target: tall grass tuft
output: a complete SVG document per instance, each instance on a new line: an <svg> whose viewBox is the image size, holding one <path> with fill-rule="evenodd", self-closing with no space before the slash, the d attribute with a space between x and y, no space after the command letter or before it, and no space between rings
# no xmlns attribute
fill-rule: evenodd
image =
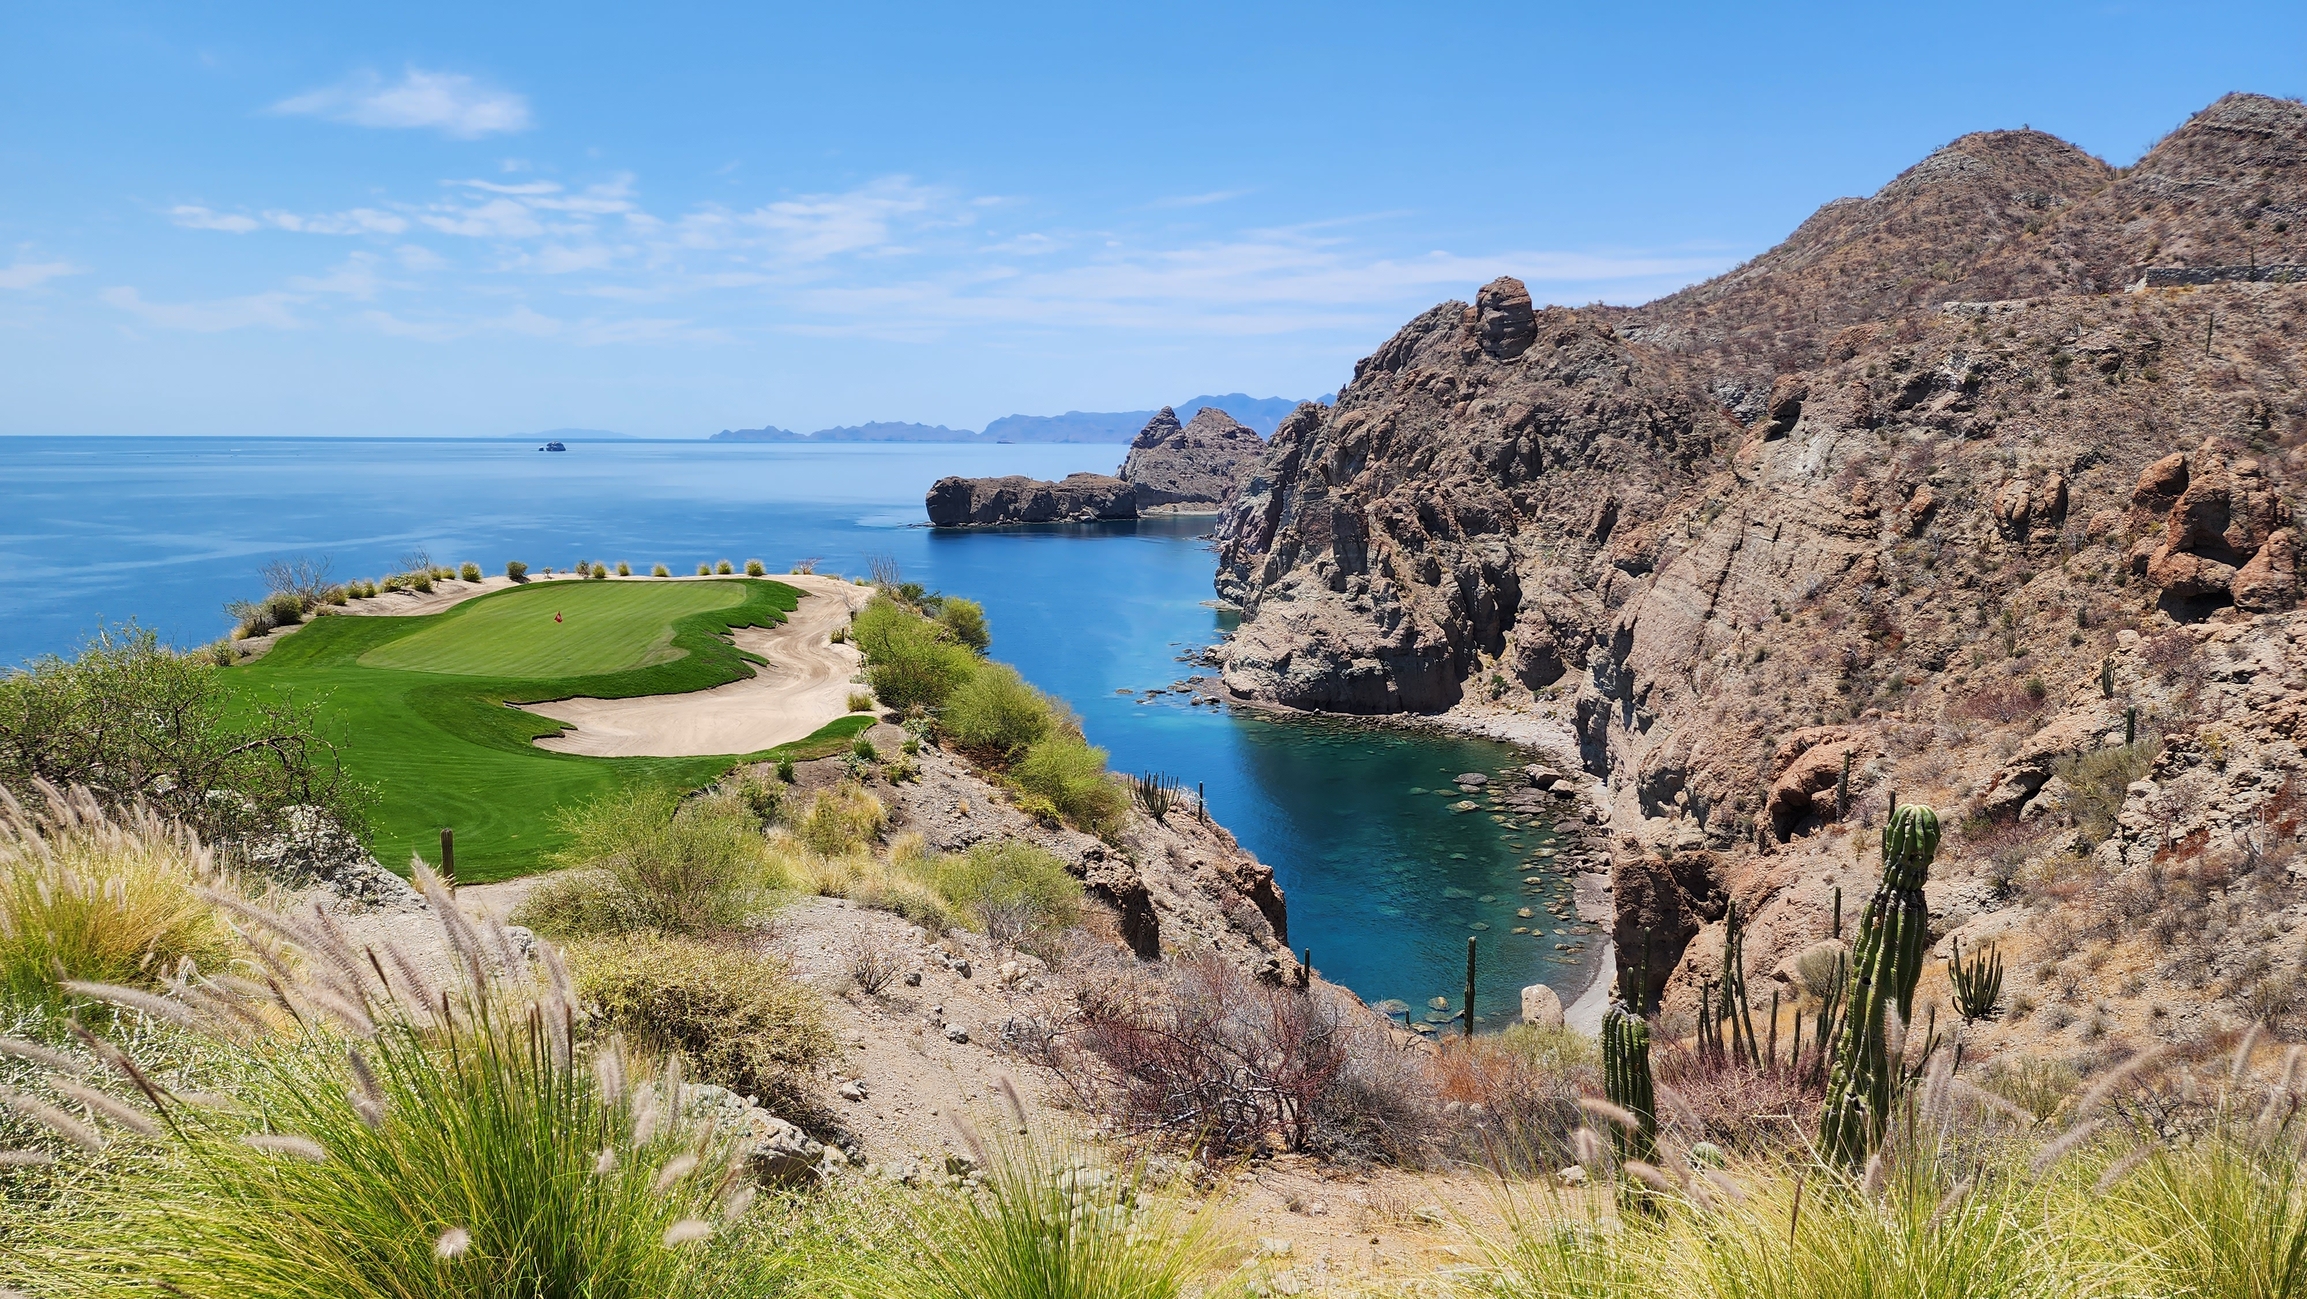
<svg viewBox="0 0 2307 1299"><path fill-rule="evenodd" d="M198 890L224 882L208 851L195 836L142 809L108 813L84 788L65 792L38 784L30 807L0 788L0 1000L26 1003L56 999L58 970L75 980L150 988L176 975L188 963L206 971L219 968L232 952L230 931Z"/></svg>
<svg viewBox="0 0 2307 1299"><path fill-rule="evenodd" d="M1157 1299L1241 1293L1227 1278L1211 1284L1221 1248L1209 1213L1183 1215L1172 1198L1123 1172L1105 1169L1047 1143L1023 1138L987 1139L967 1131L971 1153L984 1168L982 1194L925 1200L914 1206L909 1233L917 1243L912 1251L892 1250L864 1271L862 1293L911 1299ZM1019 1118L1014 1090L1005 1078L996 1085Z"/></svg>
<svg viewBox="0 0 2307 1299"><path fill-rule="evenodd" d="M120 1180L99 1185L32 1251L35 1274L71 1278L89 1292L224 1295L258 1299L322 1296L679 1296L698 1292L712 1222L732 1165L728 1146L682 1117L677 1070L651 1081L613 1043L595 1054L575 1041L576 1011L556 956L547 951L540 978L499 931L478 932L427 871L418 878L442 921L456 974L447 989L430 988L414 961L372 961L346 947L321 918L281 918L240 907L248 923L302 946L307 979L283 979L280 965L262 1003L238 1000L229 984L210 984L180 992L187 1021L227 1043L244 1043L267 1020L293 1026L290 1035L246 1047L252 1071L226 1106L196 1105L152 1085L113 1099L156 1129L150 1137L119 1136L151 1147ZM118 1072L148 1079L129 1061Z"/></svg>

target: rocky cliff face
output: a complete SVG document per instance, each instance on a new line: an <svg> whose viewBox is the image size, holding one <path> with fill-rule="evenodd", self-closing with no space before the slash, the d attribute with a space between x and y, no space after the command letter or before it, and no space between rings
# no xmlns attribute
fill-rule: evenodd
<svg viewBox="0 0 2307 1299"><path fill-rule="evenodd" d="M1164 407L1149 420L1133 441L1117 477L1137 485L1137 502L1140 513L1196 513L1216 511L1233 500L1242 479L1265 450L1264 438L1215 407L1205 407L1181 427L1173 408Z"/></svg>
<svg viewBox="0 0 2307 1299"><path fill-rule="evenodd" d="M930 524L937 527L995 526L1013 524L1131 519L1137 518L1137 489L1134 484L1102 475L1076 473L1055 484L1018 475L996 478L968 478L953 476L938 480L928 491L926 503Z"/></svg>
<svg viewBox="0 0 2307 1299"><path fill-rule="evenodd" d="M1893 797L1939 805L1952 825L1931 894L1940 934L2002 943L2015 995L2044 1010L1991 1032L2096 1042L2276 1016L2307 1017L2307 972L2284 934L2301 918L2292 715L2305 706L2291 502L2307 463L2307 285L2243 281L2109 294L2157 259L2288 256L2307 212L2307 107L2230 96L2119 175L2048 136L2025 132L1964 137L1869 198L1830 204L1783 245L1730 275L1636 310L1537 310L1511 279L1419 316L1361 365L1333 408L1303 408L1283 425L1221 525L1219 588L1245 615L1221 662L1230 689L1270 703L1364 712L1490 709L1563 718L1611 799L1621 947L1649 943L1673 1015L1695 1008L1697 979L1714 975L1723 905L1739 901L1752 974L1792 980L1794 957L1824 936L1835 885L1853 918L1873 886L1870 837Z"/></svg>

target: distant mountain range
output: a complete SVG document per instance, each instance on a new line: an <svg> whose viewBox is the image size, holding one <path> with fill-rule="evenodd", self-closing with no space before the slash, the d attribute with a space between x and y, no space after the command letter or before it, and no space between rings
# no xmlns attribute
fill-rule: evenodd
<svg viewBox="0 0 2307 1299"><path fill-rule="evenodd" d="M1118 412L1070 411L1056 416L1011 415L994 420L981 431L911 423L877 422L800 433L772 426L720 431L709 440L748 442L825 442L1128 443L1158 411L1149 410ZM1270 436L1278 425L1301 402L1278 397L1254 398L1242 393L1200 396L1173 406L1179 421L1188 421L1204 407L1215 407L1263 436ZM1334 394L1325 394L1319 401L1334 401Z"/></svg>

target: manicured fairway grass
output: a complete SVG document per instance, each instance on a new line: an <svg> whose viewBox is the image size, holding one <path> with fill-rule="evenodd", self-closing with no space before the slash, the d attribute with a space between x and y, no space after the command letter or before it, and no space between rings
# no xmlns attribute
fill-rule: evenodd
<svg viewBox="0 0 2307 1299"><path fill-rule="evenodd" d="M268 698L317 704L355 779L375 789L369 845L386 866L405 871L412 851L434 862L442 826L457 830L457 877L466 883L505 878L539 869L563 839L555 823L560 810L599 792L641 779L695 787L717 778L736 757L603 759L551 753L531 741L564 730L563 724L506 706L577 696L615 698L688 692L742 679L755 659L724 639L733 627L775 625L798 604L799 592L781 583L734 578L703 582L602 581L541 584L483 596L428 617L322 617L286 637L261 659L226 671L227 684L247 704ZM810 757L838 751L872 719L852 715L771 754Z"/></svg>

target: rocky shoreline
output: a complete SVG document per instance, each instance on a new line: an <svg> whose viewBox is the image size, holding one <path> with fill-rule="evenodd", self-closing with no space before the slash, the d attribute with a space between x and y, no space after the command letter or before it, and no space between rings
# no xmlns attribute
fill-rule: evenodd
<svg viewBox="0 0 2307 1299"><path fill-rule="evenodd" d="M1265 440L1215 407L1203 407L1190 423L1181 425L1172 408L1164 407L1136 434L1115 477L1078 472L1056 483L1019 476L973 478L950 476L939 480L928 490L925 505L930 525L941 529L1128 520L1147 515L1219 513L1231 503L1249 471L1265 450Z"/></svg>

